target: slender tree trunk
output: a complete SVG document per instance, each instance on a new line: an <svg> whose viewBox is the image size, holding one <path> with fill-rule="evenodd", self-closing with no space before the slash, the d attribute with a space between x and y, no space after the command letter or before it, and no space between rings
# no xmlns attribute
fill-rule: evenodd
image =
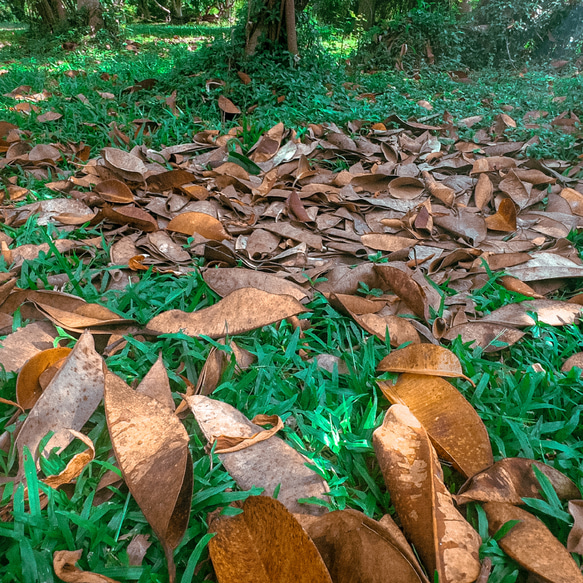
<svg viewBox="0 0 583 583"><path fill-rule="evenodd" d="M295 10L295 4L294 0L286 0L285 15L287 39L288 52L298 56L298 49L296 25Z"/></svg>
<svg viewBox="0 0 583 583"><path fill-rule="evenodd" d="M181 19L183 15L182 8L182 0L173 0L172 3L173 13L174 17Z"/></svg>

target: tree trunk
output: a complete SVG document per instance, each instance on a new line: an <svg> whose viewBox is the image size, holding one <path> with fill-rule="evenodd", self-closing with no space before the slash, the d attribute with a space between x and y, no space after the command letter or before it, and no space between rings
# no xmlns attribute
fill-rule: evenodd
<svg viewBox="0 0 583 583"><path fill-rule="evenodd" d="M180 19L183 17L182 8L182 0L172 0L172 6L173 16L176 18Z"/></svg>
<svg viewBox="0 0 583 583"><path fill-rule="evenodd" d="M285 15L287 39L287 43L288 51L294 55L298 55L297 33L296 29L295 8L294 0L286 0Z"/></svg>
<svg viewBox="0 0 583 583"><path fill-rule="evenodd" d="M102 8L100 0L77 0L77 7L78 11L87 11L88 23L93 32L102 29L104 24L102 14Z"/></svg>
<svg viewBox="0 0 583 583"><path fill-rule="evenodd" d="M359 15L363 16L365 20L364 25L365 30L369 30L374 26L375 20L375 16L376 0L359 0L358 11Z"/></svg>
<svg viewBox="0 0 583 583"><path fill-rule="evenodd" d="M252 12L253 0L249 0L246 22L246 34L245 55L250 56L255 54L262 35L265 35L267 39L273 43L285 46L290 53L298 55L298 48L296 26L296 2L292 0L255 0L259 5L259 9ZM300 0L301 4L306 4L305 0Z"/></svg>

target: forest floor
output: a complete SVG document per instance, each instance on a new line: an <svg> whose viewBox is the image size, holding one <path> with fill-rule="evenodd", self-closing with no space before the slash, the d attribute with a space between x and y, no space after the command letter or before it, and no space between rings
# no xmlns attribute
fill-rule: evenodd
<svg viewBox="0 0 583 583"><path fill-rule="evenodd" d="M353 508L376 520L389 513L403 526L428 572L431 552L409 532L399 510L400 477L383 466L380 451L392 446L372 437L392 403L408 404L438 448L447 488L456 495L466 480L504 458L507 491L490 485L459 504L482 539L479 558L493 561L489 583L513 583L539 567L523 542L509 549L495 524L525 517L498 503L523 504L565 546L574 522L567 503L583 485L582 394L583 335L578 324L582 302L583 135L579 121L583 78L572 64L522 71L369 71L351 64L340 41L328 40L333 50L310 53L295 66L263 57L235 67L226 27L134 25L120 46L77 45L74 39L27 41L21 28L0 28L0 178L2 182L0 284L0 364L0 472L5 476L0 511L0 581L55 581L55 552L82 550L79 567L119 580L168 581L163 543L173 548L178 582L202 581L213 571L207 548L209 515L264 488L285 503L291 494L325 510ZM285 448L264 461L275 476L233 471L227 456L249 456L257 444L236 453L208 456L207 438L238 429L236 409L249 419L259 414L279 416ZM165 526L191 486L190 519L179 542L170 543ZM301 473L295 451L307 456L315 481L308 489L278 481L278 466ZM542 551L557 558L552 570L568 569L568 553L549 533ZM64 450L41 457L39 474L28 453L46 445L52 431ZM85 406L79 387L105 385L105 399ZM138 477L125 459L174 469ZM514 458L534 459L564 474L535 472ZM184 425L187 441L171 455L150 440L180 442ZM123 410L134 415L138 434L122 433ZM167 405L152 422L149 403L177 405L182 425ZM188 482L187 448L194 462L194 484ZM154 517L155 500L167 500L164 510ZM146 378L133 399L126 390ZM429 503L427 522L439 520ZM578 525L568 547L577 547ZM57 477L73 459L71 472Z"/></svg>

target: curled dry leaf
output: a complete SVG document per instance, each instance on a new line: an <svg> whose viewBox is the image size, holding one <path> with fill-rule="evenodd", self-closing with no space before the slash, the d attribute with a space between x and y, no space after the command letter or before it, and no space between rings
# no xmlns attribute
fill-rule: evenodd
<svg viewBox="0 0 583 583"><path fill-rule="evenodd" d="M105 369L105 411L112 444L117 462L130 491L161 543L167 559L170 582L176 578L173 551L183 538L189 520L193 485L192 461L188 447L189 437L184 427L172 410L156 399L132 389L121 379Z"/></svg>
<svg viewBox="0 0 583 583"><path fill-rule="evenodd" d="M555 300L533 300L514 304L510 304L497 309L482 318L482 322L493 322L509 326L513 326L519 328L535 325L535 320L530 314L535 314L538 321L552 326L560 326L573 324L579 321L583 306Z"/></svg>
<svg viewBox="0 0 583 583"><path fill-rule="evenodd" d="M224 228L221 222L215 218L205 213L195 212L186 212L178 215L171 220L167 226L167 230L184 234L192 237L196 233L208 239L220 241L231 238Z"/></svg>
<svg viewBox="0 0 583 583"><path fill-rule="evenodd" d="M81 430L103 398L104 381L102 367L102 359L95 350L92 334L87 330L81 336L61 367L33 406L16 439L16 444L21 460L26 446L35 457L40 442L50 432L54 430L54 434L47 443L45 450L49 452L56 447L61 449L67 446L73 438L70 430ZM21 463L19 476L23 476L24 469Z"/></svg>
<svg viewBox="0 0 583 583"><path fill-rule="evenodd" d="M173 400L169 381L167 371L162 358L162 354L160 353L157 360L137 387L136 391L157 400L161 404L165 406L173 412L175 409L175 405Z"/></svg>
<svg viewBox="0 0 583 583"><path fill-rule="evenodd" d="M109 179L100 183L95 187L95 191L99 194L102 199L108 202L119 204L129 204L134 202L134 195L127 185L122 181L115 179Z"/></svg>
<svg viewBox="0 0 583 583"><path fill-rule="evenodd" d="M429 583L409 544L397 526L387 514L380 523L355 510L347 509L329 513L312 521L305 529L315 544L326 565L334 583L352 583L356 581L365 581L369 583Z"/></svg>
<svg viewBox="0 0 583 583"><path fill-rule="evenodd" d="M469 322L471 323L461 324L448 329L442 337L447 340L453 341L459 336L464 344L470 342L475 346L482 347L486 353L495 352L514 344L524 336L524 332L501 324L480 322Z"/></svg>
<svg viewBox="0 0 583 583"><path fill-rule="evenodd" d="M219 583L333 583L323 561L314 544L291 513L277 500L261 496L248 498L243 504L243 512L235 516L221 516L212 522L209 529L217 534L209 541L209 552Z"/></svg>
<svg viewBox="0 0 583 583"><path fill-rule="evenodd" d="M521 566L535 575L545 583L583 583L583 574L567 550L552 534L542 521L525 511L510 504L488 502L483 507L487 515L489 530L492 536L502 528L507 522L515 520L519 521L498 543L504 552Z"/></svg>
<svg viewBox="0 0 583 583"><path fill-rule="evenodd" d="M234 436L220 435L215 437L213 441L209 443L210 448L216 442L215 453L218 454L233 453L248 448L273 436L283 428L283 422L279 416L275 415L256 415L250 422L260 426L272 425L272 428L260 431L250 436Z"/></svg>
<svg viewBox="0 0 583 583"><path fill-rule="evenodd" d="M426 320L429 318L429 305L426 293L419 283L416 282L409 273L399 268L383 264L375 264L374 269L386 286L392 289L397 296L411 309L414 314Z"/></svg>
<svg viewBox="0 0 583 583"><path fill-rule="evenodd" d="M425 188L423 182L415 178L406 176L393 179L389 184L389 192L392 197L403 200L411 200L420 196L423 192Z"/></svg>
<svg viewBox="0 0 583 583"><path fill-rule="evenodd" d="M297 284L271 274L248 269L234 268L222 268L218 269L210 269L204 272L203 277L205 281L215 292L224 297L238 289L245 288L255 288L272 294L287 295L294 297L296 300L301 301L308 299L308 295L306 291Z"/></svg>
<svg viewBox="0 0 583 583"><path fill-rule="evenodd" d="M205 335L214 339L221 338L227 335L236 335L277 322L306 311L304 307L292 296L272 294L253 288L243 288L235 291L214 305L197 312L187 313L180 310L171 310L154 317L147 325L148 330L156 334L174 334L182 331L189 336L200 336Z"/></svg>
<svg viewBox="0 0 583 583"><path fill-rule="evenodd" d="M69 462L65 468L57 475L48 476L42 480L45 484L55 489L65 484L69 484L79 476L86 465L94 459L95 453L95 448L93 443L88 437L81 433L74 430L70 430L71 434L76 438L84 442L88 447L88 449L75 455Z"/></svg>
<svg viewBox="0 0 583 583"><path fill-rule="evenodd" d="M102 157L106 167L113 171L116 175L125 180L136 182L144 182L144 177L148 169L139 157L117 148L108 147L101 151Z"/></svg>
<svg viewBox="0 0 583 583"><path fill-rule="evenodd" d="M411 373L421 375L428 375L442 377L460 377L472 382L469 378L464 375L462 369L460 361L454 353L444 347L428 344L409 345L409 346L393 351L382 360L377 367L377 371L386 372Z"/></svg>
<svg viewBox="0 0 583 583"><path fill-rule="evenodd" d="M523 458L506 458L497 462L486 470L475 475L462 486L455 498L458 504L464 504L471 501L490 502L498 502L519 505L523 504L523 498L541 498L540 493L541 487L533 470L533 466L537 467L550 481L559 498L563 500L575 499L580 497L580 492L574 483L562 473L550 466L534 460Z"/></svg>
<svg viewBox="0 0 583 583"><path fill-rule="evenodd" d="M67 583L117 583L117 581L103 575L82 570L76 567L76 563L81 559L83 552L81 549L76 551L55 551L53 555L53 567L58 578Z"/></svg>
<svg viewBox="0 0 583 583"><path fill-rule="evenodd" d="M517 218L516 208L512 200L508 198L506 198L501 201L496 213L485 218L486 225L489 230L508 232L513 232L517 229L516 216Z"/></svg>
<svg viewBox="0 0 583 583"><path fill-rule="evenodd" d="M574 523L567 540L567 550L572 553L583 554L583 500L570 500L568 504L568 510L572 517L573 517Z"/></svg>
<svg viewBox="0 0 583 583"><path fill-rule="evenodd" d="M278 437L274 436L251 447L240 451L218 455L225 468L237 483L240 489L246 490L254 486L264 488L265 494L271 496L279 484L280 488L278 499L290 512L319 515L325 512L323 506L299 503L299 499L315 497L327 502L327 484L318 474L306 466L307 459ZM262 429L250 421L238 410L228 404L200 395L185 398L209 444L216 436L223 435L250 437Z"/></svg>
<svg viewBox="0 0 583 583"><path fill-rule="evenodd" d="M384 381L376 381L383 393L390 402L407 406L413 415L421 422L438 454L441 458L451 462L454 468L467 478L491 466L494 461L488 433L482 421L472 406L455 387L440 377L415 374L401 374L394 385Z"/></svg>
<svg viewBox="0 0 583 583"><path fill-rule="evenodd" d="M535 299L544 299L544 297L534 291L530 286L516 278L511 276L503 276L498 280L501 285L506 289L523 295Z"/></svg>
<svg viewBox="0 0 583 583"><path fill-rule="evenodd" d="M373 433L373 442L378 460L393 503L409 539L417 550L431 578L436 572L440 583L473 583L480 572L479 551L481 541L480 537L455 508L451 496L443 482L443 474L434 449L424 428L406 406L394 404L387 412L383 424Z"/></svg>
<svg viewBox="0 0 583 583"><path fill-rule="evenodd" d="M423 170L422 175L425 180L427 187L431 194L448 206L450 206L454 203L455 197L455 191L451 188L443 184L437 182L429 172Z"/></svg>
<svg viewBox="0 0 583 583"><path fill-rule="evenodd" d="M578 216L583 216L583 194L571 188L565 188L560 192L560 196L565 199L568 203L573 213Z"/></svg>
<svg viewBox="0 0 583 583"><path fill-rule="evenodd" d="M99 218L100 216L116 224L127 225L145 232L153 232L158 230L158 224L155 218L144 210L134 206L125 206L113 208L109 207L104 207L97 216Z"/></svg>
<svg viewBox="0 0 583 583"><path fill-rule="evenodd" d="M40 381L40 377L45 371L56 363L69 355L72 349L64 347L58 347L45 350L37 354L27 361L18 374L16 386L16 394L18 403L24 410L32 408L42 393L42 387Z"/></svg>
<svg viewBox="0 0 583 583"><path fill-rule="evenodd" d="M476 207L481 210L491 201L493 192L493 185L490 179L486 173L480 174L475 188L474 195L474 199Z"/></svg>
<svg viewBox="0 0 583 583"><path fill-rule="evenodd" d="M565 278L579 278L583 277L583 266L574 262L567 258L557 254L540 252L535 255L528 261L511 267L506 270L508 274L523 281L537 281L546 279Z"/></svg>
<svg viewBox="0 0 583 583"><path fill-rule="evenodd" d="M133 537L128 545L127 550L129 564L133 566L140 566L142 563L148 549L152 544L149 540L149 535L141 535L141 534Z"/></svg>

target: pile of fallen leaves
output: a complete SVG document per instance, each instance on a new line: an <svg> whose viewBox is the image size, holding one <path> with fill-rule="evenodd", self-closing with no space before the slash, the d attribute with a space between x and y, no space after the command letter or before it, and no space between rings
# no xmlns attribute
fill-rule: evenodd
<svg viewBox="0 0 583 583"><path fill-rule="evenodd" d="M557 161L536 161L521 157L528 144L505 141L504 130L515 122L503 113L489 131L479 129L472 142L458 141L454 122L434 127L392 116L383 123L354 122L344 131L335 126L310 125L302 139L279 124L265 133L248 153L241 152L238 127L223 135L211 130L198 132L190 142L155 151L139 145L130 151L105 147L95 159L84 144L32 144L29 135L10 123L0 123L0 167L17 167L45 182L57 174L63 161L78 171L46 185L56 197L18 205L30 192L8 177L1 211L4 224L16 228L36 214L38 223L70 232L83 225L101 226L115 272L108 285L122 289L147 270L180 276L200 269L208 286L224 299L196 312L164 311L142 326L102 306L58 290L70 284L69 275L55 276L55 289L17 289L16 282L23 265L43 252L93 254L104 240L49 239L42 245L16 245L6 233L0 233L1 252L10 270L0 275L0 329L11 333L15 311L30 323L7 336L0 349L0 364L18 374L15 413L0 441L6 451L14 439L19 457L19 474L2 479L13 488L25 480L26 460L37 460L42 439L53 432L43 451L61 450L78 438L89 448L73 458L62 474L42 478L53 489L73 482L94 456L94 447L82 429L103 400L113 450L121 476L109 471L98 486L97 500L107 499L107 487L124 480L165 550L171 581L174 577L173 553L188 527L193 483L192 460L182 418L192 412L213 451L241 489L263 487L265 496L247 499L238 514L210 516L210 554L219 581L376 581L423 582L466 583L487 581L490 565L479 561L480 538L464 517L464 503L482 502L492 535L510 523L499 544L510 557L544 582L583 581L578 565L542 522L521 508L524 498L540 498L539 488L547 486L563 501L581 498L575 484L551 466L515 457L494 462L488 434L475 410L446 378L465 378L458 358L443 345L459 337L491 353L516 343L536 320L555 327L577 322L583 309L583 293L565 301L546 299L583 274L579 253L566 238L583 218L583 183L574 178L582 168ZM387 514L378 522L354 510L328 512L326 482L305 464L306 459L275 434L284 426L277 416L247 419L239 410L210 397L226 364L225 351L212 350L195 386L191 384L177 409L161 357L135 390L107 369L103 358L120 350L132 334L146 339L179 332L228 344L240 369L251 366L254 357L229 338L286 319L302 331L311 325L306 305L317 292L368 332L398 347L379 363L378 371L400 373L396 383L378 382L392 406L374 436L375 451L404 533ZM470 295L503 269L502 285L526 299L480 316ZM84 581L87 576L75 567L81 551L55 552L55 571L64 581ZM468 480L455 497L446 490L439 458ZM581 552L581 502L569 502L575 521L568 551ZM54 345L58 326L79 338L73 350ZM329 368L344 364L319 355L318 363ZM10 502L0 510L3 520L11 520ZM565 370L582 361L579 353L565 363ZM438 287L445 284L456 294L445 297ZM94 573L92 581L111 581Z"/></svg>

